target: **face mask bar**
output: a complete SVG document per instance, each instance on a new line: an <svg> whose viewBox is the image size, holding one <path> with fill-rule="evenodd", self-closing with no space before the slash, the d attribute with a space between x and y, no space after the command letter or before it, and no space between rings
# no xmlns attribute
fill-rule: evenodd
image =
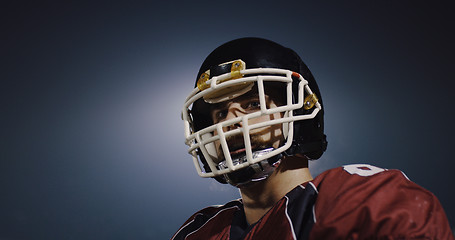
<svg viewBox="0 0 455 240"><path fill-rule="evenodd" d="M187 98L182 111L182 116L184 123L186 144L189 146L188 153L192 155L194 164L198 173L202 177L214 177L233 172L239 169L247 167L277 155L287 150L292 144L294 132L293 123L297 121L314 118L321 109L321 106L315 97L304 99L304 92L308 96L314 96L305 79L299 74L288 70L269 68L257 68L239 71L245 77L230 79L232 74L228 73L214 77L206 82L207 87L201 91L199 88L195 88ZM251 83L256 83L261 110L215 124L196 132L194 132L191 120L190 109L194 102L208 95L212 95L217 91L223 90L234 87L238 88L239 85L251 86ZM282 130L285 137L285 142L279 147L264 154L254 154L251 143L251 130L258 129L275 125L283 125ZM266 82L280 82L286 85L286 103L282 106L267 108L265 97L264 86ZM244 141L245 155L242 160L236 159L232 159L227 141L226 139L235 135L242 135ZM281 112L282 117L280 118L253 124L249 124L248 120ZM293 116L293 110L304 108L309 109L314 108L309 114ZM297 96L293 104L293 76L298 79ZM215 144L218 140L224 155L224 159L219 160L217 156L218 155ZM204 168L202 163L198 156L198 151L202 152L209 169ZM243 126L229 131L223 131L223 128L240 123ZM233 98L228 98L219 100L219 102L231 100ZM212 134L216 131L217 135Z"/></svg>

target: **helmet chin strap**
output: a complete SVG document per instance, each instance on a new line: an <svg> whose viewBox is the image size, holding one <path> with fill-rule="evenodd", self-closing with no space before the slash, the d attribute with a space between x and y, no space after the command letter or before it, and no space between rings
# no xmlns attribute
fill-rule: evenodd
<svg viewBox="0 0 455 240"><path fill-rule="evenodd" d="M240 169L234 172L225 174L222 176L226 182L236 187L245 187L252 184L266 179L273 173L276 168L280 163L283 156L281 153L277 155L272 157L251 165L245 168ZM266 154L275 149L273 148L266 149L260 150L253 152L253 158L257 158ZM242 163L246 161L246 155L241 157L233 160L234 164L239 162ZM226 161L224 161L219 164L220 167L224 167Z"/></svg>

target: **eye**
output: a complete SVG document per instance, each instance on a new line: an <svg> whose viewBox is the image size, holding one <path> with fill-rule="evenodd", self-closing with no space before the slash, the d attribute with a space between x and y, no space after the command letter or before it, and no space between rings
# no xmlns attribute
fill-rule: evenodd
<svg viewBox="0 0 455 240"><path fill-rule="evenodd" d="M216 123L221 121L226 118L227 114L227 110L218 110L220 111L215 111L212 116L214 122Z"/></svg>
<svg viewBox="0 0 455 240"><path fill-rule="evenodd" d="M260 102L258 100L254 100L249 102L248 103L248 104L246 108L249 110L256 110L260 109Z"/></svg>

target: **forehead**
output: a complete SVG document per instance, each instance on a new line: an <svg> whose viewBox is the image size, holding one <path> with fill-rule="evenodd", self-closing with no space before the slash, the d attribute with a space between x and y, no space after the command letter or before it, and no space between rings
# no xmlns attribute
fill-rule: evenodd
<svg viewBox="0 0 455 240"><path fill-rule="evenodd" d="M229 104L234 103L244 103L248 101L255 100L259 100L259 95L257 87L253 87L250 91L242 95L237 97L220 103L210 104L209 112L211 112L214 110L226 108ZM269 85L264 85L265 91L264 90L265 100L267 104L268 104L273 102L279 106L285 104L286 95L285 90L281 86Z"/></svg>
<svg viewBox="0 0 455 240"><path fill-rule="evenodd" d="M238 97L222 102L210 105L210 111L214 111L213 110L226 108L230 103L241 103L247 101L254 100L258 100L259 98L259 94L257 91L257 89L252 89L252 90ZM265 98L267 102L269 98L267 94L265 94Z"/></svg>

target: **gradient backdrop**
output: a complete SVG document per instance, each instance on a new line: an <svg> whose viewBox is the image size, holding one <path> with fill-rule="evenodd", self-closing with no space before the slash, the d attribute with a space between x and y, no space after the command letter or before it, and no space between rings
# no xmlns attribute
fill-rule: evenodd
<svg viewBox="0 0 455 240"><path fill-rule="evenodd" d="M296 50L311 69L320 85L326 109L326 130L329 146L325 155L310 166L314 176L329 168L351 163L368 163L382 167L401 169L414 181L436 194L444 207L453 228L455 223L454 124L454 17L448 5L426 1L357 1L324 3L286 1L233 1L223 2L169 1L160 3L144 2L94 2L7 1L1 4L0 73L1 82L0 197L0 240L40 239L169 239L181 224L195 211L208 205L224 203L239 196L236 189L197 176L185 146L180 111L185 98L192 88L199 66L207 54L220 44L238 37L255 36L268 38Z"/></svg>

